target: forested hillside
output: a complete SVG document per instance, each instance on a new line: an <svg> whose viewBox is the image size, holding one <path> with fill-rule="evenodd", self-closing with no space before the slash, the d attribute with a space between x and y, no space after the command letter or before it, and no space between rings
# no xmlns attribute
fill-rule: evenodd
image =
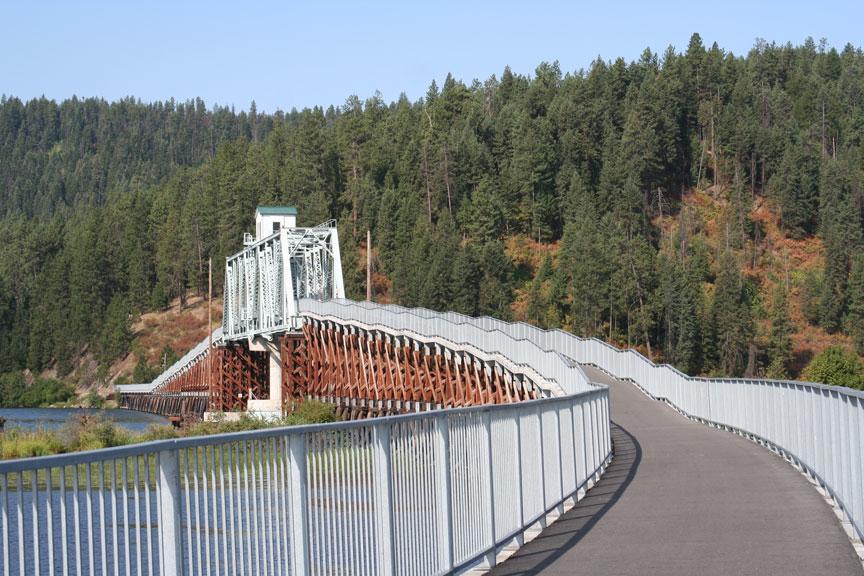
<svg viewBox="0 0 864 576"><path fill-rule="evenodd" d="M373 232L376 298L404 304L521 319L636 346L656 360L669 362L692 374L798 376L813 354L831 344L864 350L864 53L851 45L839 51L809 40L799 47L759 43L743 58L693 36L685 51L645 52L637 62L596 60L587 70L565 73L555 64L542 63L530 78L510 72L468 85L449 77L417 101L349 98L342 106L268 115L207 109L202 102L153 104L84 100L24 102L5 96L0 106L0 372L53 367L62 375L84 348L106 363L128 352L135 317L206 289L206 259L213 256L218 288L225 256L237 250L259 203L297 205L302 225L338 217L349 296L365 293L361 254L367 228ZM861 360L855 353L844 355L856 386Z"/></svg>

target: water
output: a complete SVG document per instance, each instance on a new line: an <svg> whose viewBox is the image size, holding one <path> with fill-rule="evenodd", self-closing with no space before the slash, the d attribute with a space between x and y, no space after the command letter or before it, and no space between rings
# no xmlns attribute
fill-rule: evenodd
<svg viewBox="0 0 864 576"><path fill-rule="evenodd" d="M120 426L132 432L144 432L152 425L165 425L169 424L168 420L157 415L121 409L48 408L1 408L0 415L6 419L6 429L14 427L30 430L40 428L56 430L62 428L67 422L81 415L98 415L111 420Z"/></svg>
<svg viewBox="0 0 864 576"><path fill-rule="evenodd" d="M0 498L0 510L8 515L8 537L4 535L0 525L0 574L3 570L3 559L8 558L10 575L35 575L37 548L31 543L34 533L38 534L38 557L41 573L47 573L52 566L55 574L61 574L65 565L70 576L89 574L100 576L157 576L162 573L159 564L159 514L155 484L127 486L126 495L120 488L90 491L67 489L62 496L54 486L50 496L53 523L49 532L47 520L49 508L43 486L34 510L31 488L7 491L5 502ZM260 574L289 572L291 541L287 495L283 486L269 485L259 479L254 490L237 481L230 485L220 484L227 493L182 485L180 512L181 555L184 574ZM313 491L309 512L324 532L311 529L309 551L321 574L334 575L355 573L362 565L372 571L377 553L372 502L346 488L343 495L340 491ZM354 545L341 547L339 556L334 555L332 545L340 538ZM38 528L33 523L34 511L40 518ZM22 558L19 546L23 543L24 553ZM347 512L352 503L357 509ZM342 530L350 525L350 534ZM49 541L54 544L49 553Z"/></svg>

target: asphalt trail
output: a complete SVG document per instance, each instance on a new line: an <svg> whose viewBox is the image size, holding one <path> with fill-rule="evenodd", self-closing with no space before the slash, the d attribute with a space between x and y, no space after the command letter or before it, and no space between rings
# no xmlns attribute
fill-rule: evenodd
<svg viewBox="0 0 864 576"><path fill-rule="evenodd" d="M742 575L818 576L864 575L864 569L832 510L799 472L773 453L741 437L687 420L664 404L647 398L634 385L616 380L599 370L585 367L592 379L609 385L615 459L598 484L577 505L490 573L499 576L556 575L687 576Z"/></svg>

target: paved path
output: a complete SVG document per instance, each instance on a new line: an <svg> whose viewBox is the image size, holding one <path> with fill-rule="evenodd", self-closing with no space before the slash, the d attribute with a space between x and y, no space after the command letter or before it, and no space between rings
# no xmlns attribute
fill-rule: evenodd
<svg viewBox="0 0 864 576"><path fill-rule="evenodd" d="M700 576L723 575L837 576L864 574L859 560L832 510L800 473L776 455L743 438L687 420L662 403L648 399L632 384L617 381L594 369L586 368L593 380L609 384L615 458L603 477L581 502L513 556L490 572L495 575L524 576L532 574L567 575Z"/></svg>

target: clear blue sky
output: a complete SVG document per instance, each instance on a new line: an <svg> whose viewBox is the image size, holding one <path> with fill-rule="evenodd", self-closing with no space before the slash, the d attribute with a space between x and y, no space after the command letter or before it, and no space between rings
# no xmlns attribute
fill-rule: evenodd
<svg viewBox="0 0 864 576"><path fill-rule="evenodd" d="M531 74L539 62L558 60L564 72L586 68L595 57L636 59L646 46L660 53L670 44L683 51L692 32L699 31L707 47L713 42L737 54L746 53L758 36L775 42L800 44L808 36L826 39L839 49L848 42L864 45L864 2L824 0L769 2L731 0L666 2L607 0L584 2L494 2L446 1L365 3L289 2L240 2L86 1L0 0L0 93L27 99L44 95L57 100L73 96L99 96L111 100L132 95L145 101L202 97L210 107L216 103L246 109L253 99L261 111L343 103L351 93L366 98L379 89L386 101L396 100L403 91L413 100L423 95L433 77L440 83L449 71L466 82L500 74L506 64L518 73Z"/></svg>

